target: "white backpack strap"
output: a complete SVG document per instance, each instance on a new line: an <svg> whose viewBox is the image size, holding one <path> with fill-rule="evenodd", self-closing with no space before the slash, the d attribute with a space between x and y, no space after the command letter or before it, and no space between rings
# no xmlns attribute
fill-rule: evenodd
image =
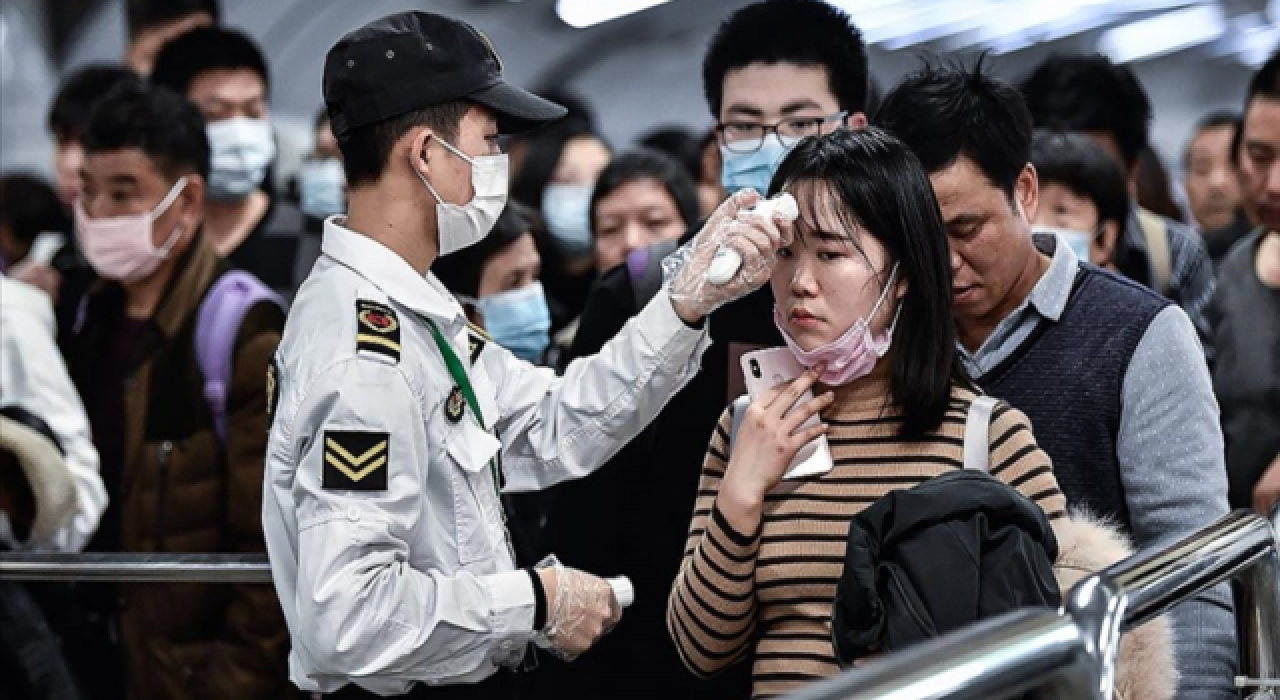
<svg viewBox="0 0 1280 700"><path fill-rule="evenodd" d="M749 395L743 395L735 399L731 406L731 429L729 437L729 452L731 453L735 441L746 412L751 403L751 399Z"/></svg>
<svg viewBox="0 0 1280 700"><path fill-rule="evenodd" d="M963 452L964 469L987 472L990 467L989 425L994 408L998 401L995 397L979 396L972 403L968 412L965 429Z"/></svg>

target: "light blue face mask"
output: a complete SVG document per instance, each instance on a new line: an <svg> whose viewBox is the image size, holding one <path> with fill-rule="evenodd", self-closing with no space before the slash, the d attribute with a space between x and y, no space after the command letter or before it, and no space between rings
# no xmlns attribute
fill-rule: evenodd
<svg viewBox="0 0 1280 700"><path fill-rule="evenodd" d="M1083 231L1050 227L1034 226L1033 233L1043 233L1054 234L1072 250L1079 261L1087 263L1091 261L1090 252L1094 234Z"/></svg>
<svg viewBox="0 0 1280 700"><path fill-rule="evenodd" d="M261 187L267 170L276 156L276 148L270 122L265 119L242 117L235 117L206 124L206 129L210 150L210 171L207 183L208 198L218 201L239 201Z"/></svg>
<svg viewBox="0 0 1280 700"><path fill-rule="evenodd" d="M306 161L300 167L298 176L301 211L314 218L325 219L333 215L345 213L345 177L341 161L335 158Z"/></svg>
<svg viewBox="0 0 1280 700"><path fill-rule="evenodd" d="M772 179L782 161L798 141L789 139L790 143L786 146L776 137L771 134L765 137L762 145L757 151L749 153L736 153L721 144L720 148L722 159L722 183L730 195L749 186L762 195L767 192Z"/></svg>
<svg viewBox="0 0 1280 700"><path fill-rule="evenodd" d="M543 288L540 282L536 281L524 287L487 296L477 300L470 300L482 314L485 330L493 337L494 341L520 358L533 363L541 362L550 343L551 320Z"/></svg>
<svg viewBox="0 0 1280 700"><path fill-rule="evenodd" d="M541 213L548 229L566 254L574 257L586 254L594 250L590 227L589 209L593 185L577 184L550 184L544 189Z"/></svg>

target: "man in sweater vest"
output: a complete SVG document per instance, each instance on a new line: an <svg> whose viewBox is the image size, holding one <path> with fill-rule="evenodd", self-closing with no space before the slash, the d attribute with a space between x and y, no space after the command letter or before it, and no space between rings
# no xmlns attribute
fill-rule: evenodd
<svg viewBox="0 0 1280 700"><path fill-rule="evenodd" d="M1056 54L1041 62L1019 87L1036 127L1086 133L1107 151L1124 167L1133 201L1130 214L1120 236L1113 258L1117 272L1166 296L1184 309L1198 331L1206 357L1213 359L1212 335L1205 311L1215 287L1213 267L1202 238L1182 221L1166 218L1140 207L1136 200L1139 162L1148 148L1153 109L1149 98L1130 66L1118 65L1101 55L1082 56Z"/></svg>
<svg viewBox="0 0 1280 700"><path fill-rule="evenodd" d="M1218 408L1195 329L1184 311L1148 288L1081 261L1053 236L1032 236L1030 224L1039 205L1039 185L1031 157L1032 119L1017 90L983 74L980 64L972 70L927 68L909 77L887 97L872 122L898 135L917 155L930 175L946 226L952 257L954 301L961 357L977 383L1030 416L1038 442L1054 461L1055 474L1070 504L1117 521L1142 548L1198 528L1227 513L1226 482ZM1181 680L1179 698L1230 698L1236 656L1231 601L1225 584L1172 610Z"/></svg>

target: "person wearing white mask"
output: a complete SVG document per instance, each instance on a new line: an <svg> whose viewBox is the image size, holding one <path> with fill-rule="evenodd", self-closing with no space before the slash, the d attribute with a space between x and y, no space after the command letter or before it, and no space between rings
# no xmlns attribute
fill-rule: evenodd
<svg viewBox="0 0 1280 700"><path fill-rule="evenodd" d="M98 279L74 305L76 319L62 345L69 373L85 405L107 493L107 507L86 551L259 552L265 550L260 519L266 428L267 365L285 323L282 307L261 282L221 261L203 233L204 203L209 171L209 147L201 114L192 103L162 87L139 85L114 91L94 106L85 129L81 194L73 205L77 241ZM270 587L261 585L138 587L124 583L113 588L84 590L81 603L103 625L89 624L92 654L73 663L82 680L132 697L185 698L208 692L218 697L273 698L287 691L284 623ZM194 675L193 668L222 670Z"/></svg>
<svg viewBox="0 0 1280 700"><path fill-rule="evenodd" d="M514 682L501 668L515 668L533 642L562 658L576 658L617 622L622 610L610 582L552 562L516 570L501 507L502 492L534 491L592 472L635 435L696 372L708 338L704 319L713 309L762 285L790 228L745 212L759 197L745 193L722 206L695 240L687 262L631 324L596 356L571 364L563 378L520 359L468 324L463 308L430 270L437 259L473 246L488 235L508 201L508 161L498 148L498 134L524 131L564 116L565 109L505 82L500 58L486 36L461 21L423 12L402 12L375 21L342 37L327 53L322 87L348 180L348 215L326 221L322 255L299 291L271 369L273 414L268 447L263 515L274 583L292 636L291 679L303 690L340 698L409 693L411 697L485 697ZM744 255L743 271L721 287L705 283L714 251L725 244Z"/></svg>
<svg viewBox="0 0 1280 700"><path fill-rule="evenodd" d="M537 214L517 202L508 202L490 234L476 244L437 259L431 269L441 282L463 305L469 321L486 332L494 341L520 358L535 364L542 364L550 344L551 320L546 298L540 281L541 261L535 242L534 223Z"/></svg>
<svg viewBox="0 0 1280 700"><path fill-rule="evenodd" d="M211 153L211 169L206 191L205 234L218 254L283 294L296 289L295 268L299 237L305 226L301 210L276 196L269 176L277 154L268 98L269 74L264 54L248 35L229 29L212 27L193 30L167 43L158 55L150 78L153 84L165 86L195 102L205 117Z"/></svg>
<svg viewBox="0 0 1280 700"><path fill-rule="evenodd" d="M1035 132L1032 143L1032 163L1036 169L1040 185L1040 205L1032 222L1034 232L1055 233L1068 244L1079 259L1112 270L1116 269L1114 259L1117 242L1130 213L1130 203L1124 174L1118 162L1086 134L1043 131Z"/></svg>

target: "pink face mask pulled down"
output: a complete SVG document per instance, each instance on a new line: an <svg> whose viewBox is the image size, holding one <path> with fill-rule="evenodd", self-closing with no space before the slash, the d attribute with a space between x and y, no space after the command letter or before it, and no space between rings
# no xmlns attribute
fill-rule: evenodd
<svg viewBox="0 0 1280 700"><path fill-rule="evenodd" d="M185 176L176 182L164 199L151 211L137 215L90 219L85 212L81 200L77 199L74 205L77 239L86 258L97 274L105 279L123 282L133 282L147 277L153 273L181 237L182 227L176 227L159 248L154 246L152 239L154 221L164 214L184 188L188 180Z"/></svg>
<svg viewBox="0 0 1280 700"><path fill-rule="evenodd" d="M870 331L870 321L889 297L898 267L896 263L891 271L885 288L868 316L855 321L849 329L832 342L811 350L802 349L785 329L785 320L775 303L774 321L788 348L799 363L807 369L824 363L825 369L819 381L828 386L842 386L870 374L879 359L888 353L901 309L899 305L889 329L877 338Z"/></svg>

